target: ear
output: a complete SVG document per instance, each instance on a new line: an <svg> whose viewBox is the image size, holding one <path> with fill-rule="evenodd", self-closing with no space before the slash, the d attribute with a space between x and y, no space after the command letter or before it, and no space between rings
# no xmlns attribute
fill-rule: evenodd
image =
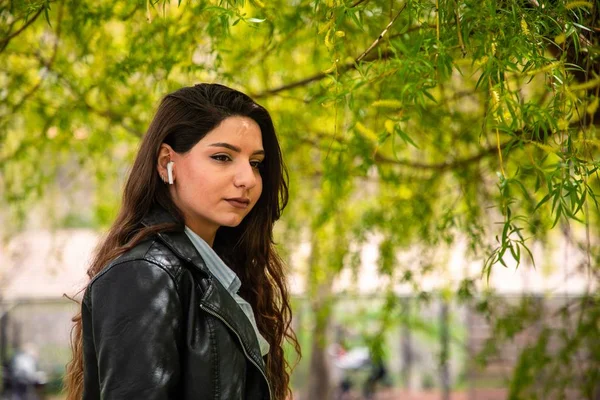
<svg viewBox="0 0 600 400"><path fill-rule="evenodd" d="M161 177L167 177L167 166L168 162L173 160L172 156L174 153L173 149L167 144L162 143L159 149L158 157L157 162L157 171Z"/></svg>

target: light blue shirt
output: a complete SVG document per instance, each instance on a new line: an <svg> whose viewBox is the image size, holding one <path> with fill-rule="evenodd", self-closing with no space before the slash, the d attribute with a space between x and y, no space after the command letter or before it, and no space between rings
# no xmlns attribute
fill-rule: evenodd
<svg viewBox="0 0 600 400"><path fill-rule="evenodd" d="M237 294L241 286L241 281L237 276L222 260L211 247L198 235L186 226L184 231L204 261L209 270L220 283L224 286L240 307L250 322L255 331L261 352L263 356L269 352L270 346L269 344L259 331L256 322L252 306Z"/></svg>

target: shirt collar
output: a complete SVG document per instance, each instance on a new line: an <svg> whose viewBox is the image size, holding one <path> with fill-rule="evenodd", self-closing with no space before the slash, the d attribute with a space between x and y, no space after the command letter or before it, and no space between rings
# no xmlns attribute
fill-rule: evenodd
<svg viewBox="0 0 600 400"><path fill-rule="evenodd" d="M209 270L230 293L235 294L239 289L241 285L241 281L238 277L222 260L207 242L202 239L201 237L186 226L184 231L204 261Z"/></svg>

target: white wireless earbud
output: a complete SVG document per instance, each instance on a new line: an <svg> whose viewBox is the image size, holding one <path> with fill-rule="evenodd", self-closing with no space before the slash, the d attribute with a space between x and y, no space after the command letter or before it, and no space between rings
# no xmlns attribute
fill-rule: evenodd
<svg viewBox="0 0 600 400"><path fill-rule="evenodd" d="M173 161L169 161L167 165L168 183L172 185L174 183L173 174L173 167L174 163Z"/></svg>

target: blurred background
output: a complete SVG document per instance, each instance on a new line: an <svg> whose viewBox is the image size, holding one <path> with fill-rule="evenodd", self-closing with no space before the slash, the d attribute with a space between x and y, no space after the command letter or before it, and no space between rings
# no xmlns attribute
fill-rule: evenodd
<svg viewBox="0 0 600 400"><path fill-rule="evenodd" d="M289 266L295 329L303 349L300 361L289 351L294 368L292 383L296 399L600 399L599 182L600 15L598 1L532 0L156 0L136 1L0 0L0 357L4 398L36 398L18 394L24 381L42 398L59 399L65 363L70 359L69 334L91 254L118 211L122 187L138 145L163 94L199 82L220 82L246 92L272 113L289 172L290 202L276 228L277 246Z"/></svg>

